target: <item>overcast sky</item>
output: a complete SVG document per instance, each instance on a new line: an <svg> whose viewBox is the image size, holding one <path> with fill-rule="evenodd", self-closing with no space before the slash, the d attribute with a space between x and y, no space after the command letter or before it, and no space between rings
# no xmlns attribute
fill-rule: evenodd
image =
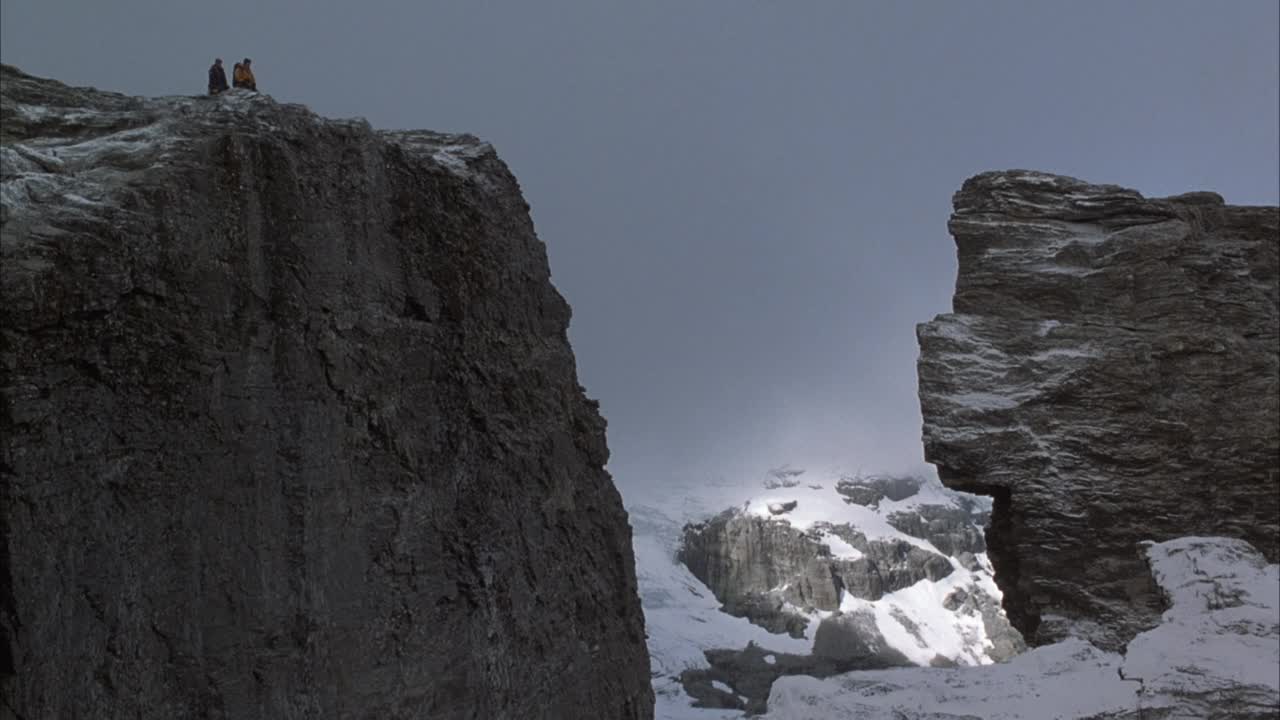
<svg viewBox="0 0 1280 720"><path fill-rule="evenodd" d="M835 463L868 470L918 467L922 462L914 325L948 309L955 273L954 247L945 229L951 195L966 177L986 169L1033 168L1134 187L1151 196L1209 188L1240 204L1277 204L1280 54L1277 0L1072 2L666 1L451 2L362 1L4 0L0 8L0 58L34 74L135 94L201 93L212 57L252 57L260 89L282 101L301 102L328 116L365 116L377 127L468 131L492 142L520 179L551 260L554 281L576 311L571 332L582 381L610 421L611 468L624 490L671 477L712 477L775 464Z"/></svg>

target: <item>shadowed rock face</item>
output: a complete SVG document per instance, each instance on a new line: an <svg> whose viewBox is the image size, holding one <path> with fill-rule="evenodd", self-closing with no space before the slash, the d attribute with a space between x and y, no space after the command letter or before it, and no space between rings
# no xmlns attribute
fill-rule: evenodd
<svg viewBox="0 0 1280 720"><path fill-rule="evenodd" d="M686 526L678 559L713 592L729 614L746 618L772 632L785 632L803 638L808 619L784 608L787 602L801 608L832 610L838 608L841 586L833 571L834 560L826 546L785 522L746 515L732 508L705 522Z"/></svg>
<svg viewBox="0 0 1280 720"><path fill-rule="evenodd" d="M953 571L952 563L944 557L902 540L871 540L846 524L816 523L811 531L800 531L784 521L754 516L731 509L705 522L686 525L678 560L710 588L729 614L746 618L772 632L784 632L803 638L808 619L786 608L788 603L798 610L838 610L842 590L858 598L877 600L885 594L911 586L923 579L940 580ZM846 541L865 556L854 560L833 557L828 546L821 541L822 533L829 533Z"/></svg>
<svg viewBox="0 0 1280 720"><path fill-rule="evenodd" d="M917 478L902 476L878 476L865 478L843 478L837 484L837 490L844 498L845 502L874 508L884 499L898 501L913 496L919 491L920 483Z"/></svg>
<svg viewBox="0 0 1280 720"><path fill-rule="evenodd" d="M627 518L608 474L604 422L578 383L566 332L571 310L549 282L548 264L515 180L490 147L469 136L374 132L364 122L326 121L302 108L239 92L215 98L140 99L65 86L2 68L3 174L0 426L0 689L6 717L650 718L652 698Z"/></svg>
<svg viewBox="0 0 1280 720"><path fill-rule="evenodd" d="M960 257L953 312L919 326L919 374L926 456L952 488L994 495L995 504L987 541L1010 619L1034 645L1075 633L1112 650L1157 621L1163 603L1140 558L1139 542L1191 535L1225 535L1247 539L1274 562L1280 552L1280 259L1280 214L1275 207L1228 207L1212 192L1149 200L1134 191L1028 171L976 175L956 194L950 226Z"/></svg>
<svg viewBox="0 0 1280 720"><path fill-rule="evenodd" d="M922 505L910 511L891 513L887 519L888 523L896 529L913 536L928 540L944 554L955 556L965 553L980 553L985 551L984 535L980 527L984 518L975 517L975 513L966 508L938 505Z"/></svg>
<svg viewBox="0 0 1280 720"><path fill-rule="evenodd" d="M838 613L822 621L815 635L814 653L804 655L772 652L750 643L743 650L715 649L704 652L709 668L691 668L681 672L680 681L698 707L739 709L751 714L765 713L771 685L781 676L800 675L823 678L851 671L911 666L910 661L886 642L868 611L845 614Z"/></svg>

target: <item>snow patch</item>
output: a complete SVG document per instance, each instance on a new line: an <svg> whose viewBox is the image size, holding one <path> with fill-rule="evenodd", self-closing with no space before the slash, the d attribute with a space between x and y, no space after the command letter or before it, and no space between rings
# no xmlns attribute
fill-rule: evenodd
<svg viewBox="0 0 1280 720"><path fill-rule="evenodd" d="M856 672L820 680L804 676L783 677L774 683L763 720L919 720L936 717L978 717L994 720L1053 718L1135 717L1145 712L1158 717L1206 717L1223 710L1226 703L1241 716L1264 716L1280 703L1280 565L1267 564L1259 552L1237 539L1193 537L1145 545L1152 574L1173 603L1159 626L1134 638L1123 655L1106 652L1076 638L1031 650L1005 663L970 669L921 668ZM884 623L877 609L877 619L888 639L893 623ZM918 591L918 585L901 593Z"/></svg>
<svg viewBox="0 0 1280 720"><path fill-rule="evenodd" d="M848 525L871 540L900 541L943 555L931 542L905 534L888 524L886 517L924 505L961 505L961 495L942 486L935 476L921 477L918 492L897 502L885 497L875 509L848 502L836 489L841 481L872 480L833 469L805 472L801 479L792 469L786 478L803 480L786 487L762 488L762 481L779 480L769 473L737 483L698 483L683 487L628 483L627 505L633 527L637 571L646 624L659 720L691 720L742 716L736 711L696 709L677 679L684 669L709 667L703 651L714 648L740 649L752 642L764 650L763 663L779 665L778 653L810 654L819 624L836 613L823 610L807 613L808 621L804 639L770 633L744 619L724 614L712 592L675 559L684 524L703 521L731 506L758 518L809 532L837 558L855 560L864 555L845 540L823 529L819 524ZM870 608L887 641L914 662L927 664L940 653L962 665L989 662L984 651L990 645L979 612L961 616L945 609L941 603L955 587L981 588L996 599L1000 596L984 556L979 556L979 571L970 572L958 567L938 585L926 580L872 602L842 596L842 610ZM990 498L964 496L963 504L989 510ZM796 507L780 516L772 513L769 505L796 502Z"/></svg>
<svg viewBox="0 0 1280 720"><path fill-rule="evenodd" d="M842 559L853 560L861 559L864 555L862 552L841 538L831 533L823 532L817 541L827 546L830 550L833 557Z"/></svg>
<svg viewBox="0 0 1280 720"><path fill-rule="evenodd" d="M929 717L975 717L993 720L1056 718L1080 718L1101 714L1119 707L1135 706L1134 685L1118 678L1119 656L1101 651L1078 639L1035 649L1007 663L975 669L908 669L858 672L821 680L805 676L788 676L775 681L768 702L769 711L761 720L902 720Z"/></svg>
<svg viewBox="0 0 1280 720"><path fill-rule="evenodd" d="M922 580L907 588L888 594L874 602L848 596L842 597L841 610L845 613L867 608L873 612L878 627L888 643L917 665L928 666L935 656L942 655L961 665L981 665L993 662L983 653L990 644L980 614L964 615L947 610L942 603L953 591L975 585L996 599L1001 596L992 578L984 572L971 572L956 566L951 574L937 582Z"/></svg>

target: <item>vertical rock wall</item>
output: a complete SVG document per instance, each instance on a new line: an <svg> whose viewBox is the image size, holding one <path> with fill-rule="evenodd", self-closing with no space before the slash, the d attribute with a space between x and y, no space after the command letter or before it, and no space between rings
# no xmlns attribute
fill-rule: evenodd
<svg viewBox="0 0 1280 720"><path fill-rule="evenodd" d="M988 543L1010 618L1037 645L1075 633L1113 650L1156 621L1164 603L1141 558L1139 542L1193 535L1224 535L1246 539L1274 562L1280 555L1280 214L1275 207L1230 207L1211 192L1148 200L1135 191L1044 174L1018 171L982 174L967 181L955 198L950 227L958 249L959 267L953 311L919 327L919 376L926 456L949 486L996 496Z"/></svg>
<svg viewBox="0 0 1280 720"><path fill-rule="evenodd" d="M604 422L578 383L566 332L571 310L550 283L547 259L514 178L490 147L468 136L375 132L362 122L327 121L304 109L238 91L216 98L140 99L63 86L3 67L3 168L0 455L0 685L7 713L26 718L649 718L653 701L627 519L608 473Z"/></svg>

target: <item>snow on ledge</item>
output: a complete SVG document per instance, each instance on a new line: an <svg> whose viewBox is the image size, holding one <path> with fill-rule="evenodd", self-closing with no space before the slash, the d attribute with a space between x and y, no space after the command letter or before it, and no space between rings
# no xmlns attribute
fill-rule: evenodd
<svg viewBox="0 0 1280 720"><path fill-rule="evenodd" d="M1209 717L1229 705L1235 713L1265 716L1280 705L1280 565L1268 564L1253 547L1237 539L1190 537L1159 543L1148 543L1145 548L1153 576L1172 602L1161 625L1133 639L1123 655L1106 652L1075 638L1027 652L1004 664L958 669L918 668L856 672L821 680L805 676L783 677L774 683L765 720L913 720L976 717L998 720L1045 718L1137 717L1143 711L1171 717Z"/></svg>

